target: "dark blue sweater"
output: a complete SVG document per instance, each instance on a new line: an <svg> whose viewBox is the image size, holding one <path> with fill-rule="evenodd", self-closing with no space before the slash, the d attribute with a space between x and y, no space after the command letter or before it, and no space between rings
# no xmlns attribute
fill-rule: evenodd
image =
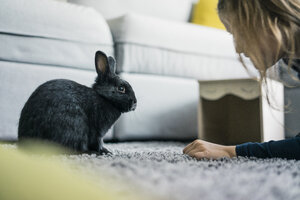
<svg viewBox="0 0 300 200"><path fill-rule="evenodd" d="M237 156L251 157L266 158L273 158L275 157L280 158L293 159L300 160L300 134L294 138L278 141L273 141L262 143L247 143L239 145L236 146L236 152Z"/></svg>
<svg viewBox="0 0 300 200"><path fill-rule="evenodd" d="M294 138L278 141L273 141L262 143L246 143L239 145L236 146L236 152L237 156L251 157L266 158L273 158L275 157L280 158L293 159L300 160L300 134L299 134ZM300 61L299 59L294 62L295 63L292 67L294 70L298 72L298 76L300 80ZM283 59L285 63L288 63L288 60Z"/></svg>

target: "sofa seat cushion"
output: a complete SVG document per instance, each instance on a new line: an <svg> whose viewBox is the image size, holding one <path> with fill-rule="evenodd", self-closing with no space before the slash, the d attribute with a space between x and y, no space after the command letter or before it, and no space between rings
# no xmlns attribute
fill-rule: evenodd
<svg viewBox="0 0 300 200"><path fill-rule="evenodd" d="M118 63L118 72L141 73L195 78L201 80L224 79L230 79L249 78L250 76L238 60L234 48L232 36L225 31L213 28L190 24L165 20L134 14L129 14L124 16L108 21L110 27L114 38L115 46L115 51ZM250 70L256 77L257 73L249 61Z"/></svg>
<svg viewBox="0 0 300 200"><path fill-rule="evenodd" d="M93 58L94 54L97 49L101 49L108 54L113 54L113 43L111 33L107 24L103 17L93 9L66 3L49 0L5 0L1 2L0 13L0 38L1 44L4 44L0 51L0 59L8 61L64 66L88 69L94 69Z"/></svg>

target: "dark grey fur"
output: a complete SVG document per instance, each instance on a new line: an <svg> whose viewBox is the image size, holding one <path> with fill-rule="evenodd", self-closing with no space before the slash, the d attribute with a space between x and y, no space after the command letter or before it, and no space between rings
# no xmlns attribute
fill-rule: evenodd
<svg viewBox="0 0 300 200"><path fill-rule="evenodd" d="M115 60L111 57L107 57L103 52L97 51L95 57L95 64L98 75L92 88L87 87L70 80L66 80L62 79L49 81L39 86L30 97L22 110L19 122L18 135L20 142L23 139L39 139L54 142L80 152L89 152L110 153L103 146L103 138L108 129L112 126L122 113L134 110L136 107L136 98L133 90L129 83L119 78L115 73Z"/></svg>

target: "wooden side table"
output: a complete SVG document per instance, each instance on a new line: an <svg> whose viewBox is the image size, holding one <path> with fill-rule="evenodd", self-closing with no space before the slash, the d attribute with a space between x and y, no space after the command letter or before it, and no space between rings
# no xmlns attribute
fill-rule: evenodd
<svg viewBox="0 0 300 200"><path fill-rule="evenodd" d="M199 128L199 138L208 141L220 144L229 145L234 145L246 142L262 142L272 140L277 140L284 139L284 88L282 84L273 80L268 80L267 86L262 86L258 81L250 79L243 79L239 80L207 81L199 81L200 92L198 118ZM268 103L266 96L267 91L269 91L271 106Z"/></svg>

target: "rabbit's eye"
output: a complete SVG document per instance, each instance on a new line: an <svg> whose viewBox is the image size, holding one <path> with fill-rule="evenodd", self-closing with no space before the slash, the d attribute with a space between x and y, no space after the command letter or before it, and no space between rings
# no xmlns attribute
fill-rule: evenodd
<svg viewBox="0 0 300 200"><path fill-rule="evenodd" d="M125 93L125 87L121 86L120 85L117 89L119 92L124 93Z"/></svg>

